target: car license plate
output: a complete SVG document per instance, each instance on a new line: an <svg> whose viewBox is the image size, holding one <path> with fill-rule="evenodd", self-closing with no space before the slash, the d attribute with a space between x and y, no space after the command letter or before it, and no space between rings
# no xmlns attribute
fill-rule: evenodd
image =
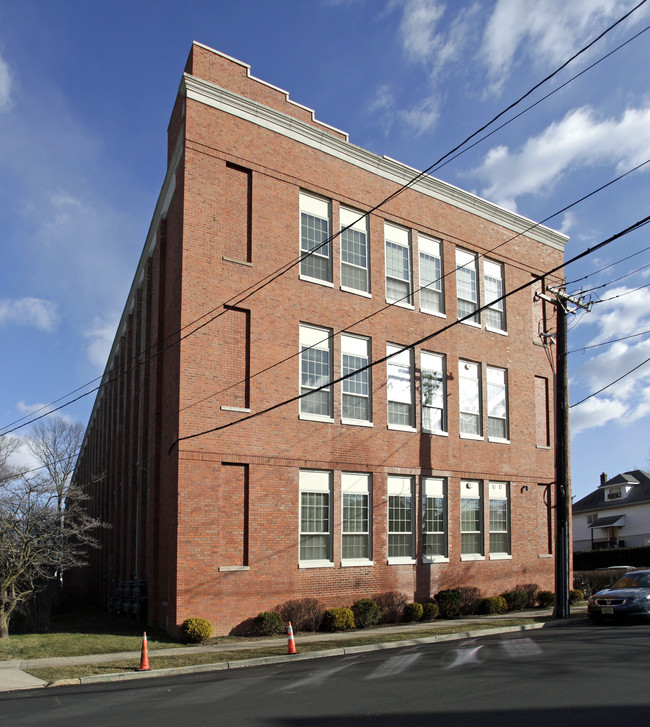
<svg viewBox="0 0 650 727"><path fill-rule="evenodd" d="M604 615L613 615L614 611L613 607L609 606L605 606L601 607L601 613Z"/></svg>

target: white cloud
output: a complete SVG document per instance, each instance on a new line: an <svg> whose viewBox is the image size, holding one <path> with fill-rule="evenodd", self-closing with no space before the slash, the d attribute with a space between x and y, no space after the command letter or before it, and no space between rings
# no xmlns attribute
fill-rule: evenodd
<svg viewBox="0 0 650 727"><path fill-rule="evenodd" d="M650 356L650 337L616 342L584 363L572 377L572 387L579 386L584 396L608 386L604 392L571 409L571 430L575 433L615 420L618 425L625 426L640 419L650 416L650 361L644 363ZM644 288L597 306L584 318L585 324L597 326L598 332L591 340L589 345L619 338L650 329L650 292ZM610 290L608 297L628 292L625 288ZM581 394L571 397L580 399Z"/></svg>
<svg viewBox="0 0 650 727"><path fill-rule="evenodd" d="M576 435L586 430L591 428L604 426L610 422L617 420L625 414L626 409L625 405L618 401L605 398L593 398L570 410L570 429L572 435Z"/></svg>
<svg viewBox="0 0 650 727"><path fill-rule="evenodd" d="M438 104L434 98L428 98L407 111L400 112L400 118L408 124L417 137L434 127L439 117L439 113Z"/></svg>
<svg viewBox="0 0 650 727"><path fill-rule="evenodd" d="M89 361L94 365L103 370L107 362L115 335L118 321L116 317L109 320L104 320L96 316L93 322L92 328L85 332L84 336L89 342L86 349L86 353Z"/></svg>
<svg viewBox="0 0 650 727"><path fill-rule="evenodd" d="M11 104L11 88L12 84L11 79L11 75L7 64L0 56L0 112L7 110Z"/></svg>
<svg viewBox="0 0 650 727"><path fill-rule="evenodd" d="M57 323L57 305L50 301L37 298L27 297L19 299L8 299L0 300L0 326L18 325L32 327L49 332L53 331Z"/></svg>
<svg viewBox="0 0 650 727"><path fill-rule="evenodd" d="M428 61L437 54L443 43L442 36L435 32L437 25L445 11L445 4L436 0L408 0L404 5L403 15L400 25L400 35L405 52L410 60L422 62Z"/></svg>
<svg viewBox="0 0 650 727"><path fill-rule="evenodd" d="M592 109L587 107L572 110L560 121L552 124L539 135L531 138L517 151L512 151L506 146L495 147L488 152L482 165L474 171L476 175L487 181L487 186L483 188L482 195L509 209L516 210L516 198L524 194L545 193L567 172L573 169L604 164L615 164L618 172L626 171L647 159L650 142L650 104L642 108L625 110L620 119L597 119Z"/></svg>
<svg viewBox="0 0 650 727"><path fill-rule="evenodd" d="M517 54L519 50L540 68L558 66L636 4L630 0L539 0L535 2L523 2L519 0L498 0L493 13L486 27L480 54L487 67L492 92L498 92L517 61ZM637 11L630 19L637 22L643 12Z"/></svg>

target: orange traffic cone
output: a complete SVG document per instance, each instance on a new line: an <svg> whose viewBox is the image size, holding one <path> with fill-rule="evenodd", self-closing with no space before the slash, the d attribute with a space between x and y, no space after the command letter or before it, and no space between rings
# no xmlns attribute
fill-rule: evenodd
<svg viewBox="0 0 650 727"><path fill-rule="evenodd" d="M139 671L143 671L150 670L150 667L148 657L147 641L146 632L144 632L143 636L143 640L141 653L141 657Z"/></svg>
<svg viewBox="0 0 650 727"><path fill-rule="evenodd" d="M297 654L296 649L293 631L291 621L288 624L288 654Z"/></svg>

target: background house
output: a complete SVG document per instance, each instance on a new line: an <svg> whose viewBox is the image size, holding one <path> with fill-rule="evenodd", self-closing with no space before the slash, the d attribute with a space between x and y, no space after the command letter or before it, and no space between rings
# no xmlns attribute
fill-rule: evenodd
<svg viewBox="0 0 650 727"><path fill-rule="evenodd" d="M208 617L218 635L289 598L316 597L326 605L348 605L360 597L396 589L421 602L447 586L473 585L489 596L524 582L554 588L552 482L554 478L552 370L541 333L552 330L554 311L534 295L543 287L538 277L562 263L567 237L432 177L423 176L385 205L376 206L414 178L413 169L350 144L346 134L316 120L312 111L290 101L287 93L252 77L247 65L196 43L192 47L168 128L168 169L88 428L74 478L88 491L93 513L112 524L86 570L77 573L76 592L99 605L137 614L174 634L188 616ZM522 286L517 296L500 301L502 293Z"/></svg>
<svg viewBox="0 0 650 727"><path fill-rule="evenodd" d="M577 502L573 506L573 547L574 551L619 547L637 547L650 545L650 474L640 470L633 470L608 479L604 472L601 476L601 483L597 489Z"/></svg>

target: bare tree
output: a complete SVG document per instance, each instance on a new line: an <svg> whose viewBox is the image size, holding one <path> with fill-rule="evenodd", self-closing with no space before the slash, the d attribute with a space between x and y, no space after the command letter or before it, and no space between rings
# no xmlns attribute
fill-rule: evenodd
<svg viewBox="0 0 650 727"><path fill-rule="evenodd" d="M87 550L98 545L93 533L103 523L88 515L85 507L86 497L78 488L69 483L83 433L82 427L54 418L35 428L25 443L43 465L43 469L35 474L10 468L7 461L17 445L16 441L0 439L0 639L8 638L10 620L15 611L54 581L59 582L65 569L84 564Z"/></svg>

